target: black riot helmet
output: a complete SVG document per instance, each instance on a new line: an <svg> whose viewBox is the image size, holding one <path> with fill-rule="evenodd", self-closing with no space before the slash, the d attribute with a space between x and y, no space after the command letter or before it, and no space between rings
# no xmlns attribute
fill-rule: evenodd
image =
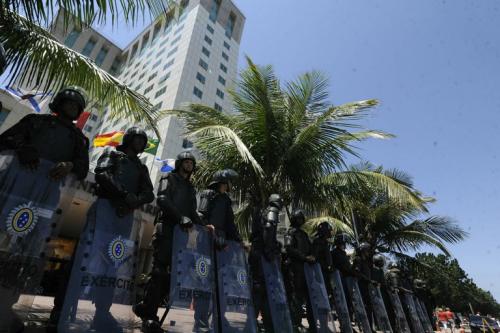
<svg viewBox="0 0 500 333"><path fill-rule="evenodd" d="M395 262L390 262L388 265L388 270L396 272L400 272L398 264Z"/></svg>
<svg viewBox="0 0 500 333"><path fill-rule="evenodd" d="M222 183L227 184L231 183L232 181L238 177L238 173L234 170L230 169L225 169L223 170L219 170L215 172L212 178L212 180L208 187L212 189L214 189L217 185Z"/></svg>
<svg viewBox="0 0 500 333"><path fill-rule="evenodd" d="M371 247L369 243L365 242L361 242L357 248L357 251L360 253L362 253L370 250Z"/></svg>
<svg viewBox="0 0 500 333"><path fill-rule="evenodd" d="M305 222L305 214L303 210L301 209L297 209L292 212L290 220L291 225L298 228L304 224Z"/></svg>
<svg viewBox="0 0 500 333"><path fill-rule="evenodd" d="M146 132L140 128L136 127L131 127L125 132L121 145L117 147L123 149L130 145L134 137L137 136L143 137L145 139L145 143L143 148L142 151L146 149L148 141L148 138Z"/></svg>
<svg viewBox="0 0 500 333"><path fill-rule="evenodd" d="M348 241L349 238L347 234L343 233L342 233L335 236L334 244L337 245L345 245Z"/></svg>
<svg viewBox="0 0 500 333"><path fill-rule="evenodd" d="M377 254L373 256L373 263L376 267L381 268L383 268L385 264L385 260L384 256L380 254Z"/></svg>
<svg viewBox="0 0 500 333"><path fill-rule="evenodd" d="M425 281L424 281L420 279L416 279L412 282L414 283L414 287L418 289L422 289L426 287L426 285Z"/></svg>
<svg viewBox="0 0 500 333"><path fill-rule="evenodd" d="M173 172L177 172L180 168L181 165L184 160L191 160L193 163L193 171L195 170L196 166L196 159L192 152L190 150L186 150L178 154L175 163L175 168L173 171Z"/></svg>
<svg viewBox="0 0 500 333"><path fill-rule="evenodd" d="M87 103L86 96L82 88L76 87L68 87L62 89L57 93L49 104L49 107L52 112L57 112L60 105L64 100L69 100L73 101L77 103L79 108L79 115L83 112L85 108Z"/></svg>
<svg viewBox="0 0 500 333"><path fill-rule="evenodd" d="M1 42L0 45L0 75L4 72L7 66L6 52Z"/></svg>
<svg viewBox="0 0 500 333"><path fill-rule="evenodd" d="M328 221L322 221L317 227L317 232L318 236L323 237L328 236L328 238L330 238L333 230L333 228Z"/></svg>
<svg viewBox="0 0 500 333"><path fill-rule="evenodd" d="M268 200L269 204L270 205L275 207L279 209L280 210L282 209L283 203L282 197L278 194L271 194Z"/></svg>

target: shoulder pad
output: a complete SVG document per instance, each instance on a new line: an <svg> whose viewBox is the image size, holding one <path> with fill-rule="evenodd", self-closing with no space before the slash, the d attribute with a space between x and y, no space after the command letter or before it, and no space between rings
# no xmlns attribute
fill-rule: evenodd
<svg viewBox="0 0 500 333"><path fill-rule="evenodd" d="M291 235L285 235L284 240L284 246L287 247L292 245L293 240Z"/></svg>
<svg viewBox="0 0 500 333"><path fill-rule="evenodd" d="M269 209L266 214L266 220L268 223L277 224L279 223L279 216L278 211L277 209L273 210L274 209Z"/></svg>

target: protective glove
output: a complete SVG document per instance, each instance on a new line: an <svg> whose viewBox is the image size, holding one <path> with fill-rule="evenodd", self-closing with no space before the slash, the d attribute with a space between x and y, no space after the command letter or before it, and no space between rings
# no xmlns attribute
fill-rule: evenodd
<svg viewBox="0 0 500 333"><path fill-rule="evenodd" d="M310 264L314 264L316 262L316 258L314 256L310 255L305 257L306 262Z"/></svg>
<svg viewBox="0 0 500 333"><path fill-rule="evenodd" d="M68 175L71 171L73 168L73 163L69 161L67 162L61 162L57 163L54 167L50 169L49 173L49 177L53 179L54 180L58 180L62 179Z"/></svg>
<svg viewBox="0 0 500 333"><path fill-rule="evenodd" d="M183 230L186 230L192 227L193 225L193 223L189 217L183 216L182 216L179 224Z"/></svg>

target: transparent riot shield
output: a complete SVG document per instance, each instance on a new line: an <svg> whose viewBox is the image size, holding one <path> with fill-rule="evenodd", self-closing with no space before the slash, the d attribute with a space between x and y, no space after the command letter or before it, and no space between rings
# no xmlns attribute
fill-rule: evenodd
<svg viewBox="0 0 500 333"><path fill-rule="evenodd" d="M393 332L385 306L379 287L372 284L370 284L369 287L370 298L372 303L375 320L377 324L379 330L383 331L385 333L391 333Z"/></svg>
<svg viewBox="0 0 500 333"><path fill-rule="evenodd" d="M0 331L6 330L10 327L22 327L22 323L31 311L35 295L41 293L40 283L43 277L47 246L55 226L52 217L59 204L61 182L49 179L48 174L54 163L41 159L36 170L32 171L20 165L15 155L9 154L0 155L0 317Z"/></svg>
<svg viewBox="0 0 500 333"><path fill-rule="evenodd" d="M344 288L340 274L338 270L334 270L330 276L330 282L332 286L335 309L340 325L341 331L344 333L352 333L353 331L351 324L351 320L345 294L344 293Z"/></svg>
<svg viewBox="0 0 500 333"><path fill-rule="evenodd" d="M431 320L429 316L425 305L423 301L417 297L415 297L415 303L418 303L420 306L421 312L422 310L423 319L428 330L430 327L431 332L433 332L433 326Z"/></svg>
<svg viewBox="0 0 500 333"><path fill-rule="evenodd" d="M407 333L411 333L410 327L406 318L400 298L397 291L393 290L394 291L388 291L389 298L395 317L396 326L395 328L396 332Z"/></svg>
<svg viewBox="0 0 500 333"><path fill-rule="evenodd" d="M58 332L86 332L90 330L97 332L124 332L140 326L140 322L136 320L131 307L134 301L135 266L136 268L139 223L134 223L134 215L130 214L123 217L117 217L115 209L107 199L98 199L90 208L87 215L87 222L78 245L58 326Z"/></svg>
<svg viewBox="0 0 500 333"><path fill-rule="evenodd" d="M422 306L418 298L414 295L413 294L412 300L414 304L416 310L419 317L425 333L433 333L434 331L431 324L426 312L422 307Z"/></svg>
<svg viewBox="0 0 500 333"><path fill-rule="evenodd" d="M252 301L250 280L248 270L247 261L244 250L240 243L232 241L227 241L227 247L222 250L216 251L216 261L218 290L220 317L220 325L222 333L239 332L244 332L253 333L257 332L256 318Z"/></svg>
<svg viewBox="0 0 500 333"><path fill-rule="evenodd" d="M215 272L213 258L213 242L212 237L205 227L195 225L187 231L183 231L178 225L174 228L170 293L169 305L170 309L166 318L169 325L168 332L217 332L217 324Z"/></svg>
<svg viewBox="0 0 500 333"><path fill-rule="evenodd" d="M400 295L402 297L402 301L407 313L409 318L409 322L413 332L424 332L424 330L421 323L411 294L404 292Z"/></svg>
<svg viewBox="0 0 500 333"><path fill-rule="evenodd" d="M287 301L283 278L279 267L279 258L271 262L263 257L261 259L268 298L268 302L271 314L273 325L275 332L293 332L291 318Z"/></svg>
<svg viewBox="0 0 500 333"><path fill-rule="evenodd" d="M353 310L356 322L363 333L370 333L372 332L367 315L361 293L359 287L357 279L352 277L347 277L346 281L348 285L348 289L351 297Z"/></svg>
<svg viewBox="0 0 500 333"><path fill-rule="evenodd" d="M335 326L327 292L321 269L319 263L311 264L305 263L304 268L305 276L311 305L316 329L315 332L324 333L336 332Z"/></svg>

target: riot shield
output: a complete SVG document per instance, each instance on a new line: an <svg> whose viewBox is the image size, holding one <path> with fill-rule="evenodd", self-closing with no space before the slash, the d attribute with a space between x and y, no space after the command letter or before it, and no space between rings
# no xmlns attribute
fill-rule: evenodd
<svg viewBox="0 0 500 333"><path fill-rule="evenodd" d="M45 259L48 255L48 244L55 228L52 217L59 203L61 182L49 180L48 174L54 163L41 159L36 170L32 171L20 165L16 156L9 154L0 155L0 317L0 332L15 322L20 325L30 312L35 295L41 293L40 284L44 270Z"/></svg>
<svg viewBox="0 0 500 333"><path fill-rule="evenodd" d="M256 319L251 294L251 285L248 272L248 267L244 249L238 242L232 241L227 241L227 248L216 252L216 259L218 291L221 329L222 333L239 332L244 332L253 333L257 332Z"/></svg>
<svg viewBox="0 0 500 333"><path fill-rule="evenodd" d="M389 318L385 306L379 287L370 283L369 288L370 297L373 307L374 316L379 330L383 331L385 333L393 333L390 323Z"/></svg>
<svg viewBox="0 0 500 333"><path fill-rule="evenodd" d="M335 309L340 325L341 331L344 333L351 333L353 332L347 303L340 274L338 270L335 270L330 276L330 282L332 287Z"/></svg>
<svg viewBox="0 0 500 333"><path fill-rule="evenodd" d="M419 317L425 333L433 333L434 331L431 324L426 312L422 307L422 306L418 298L414 295L412 298L412 300L415 306L418 316Z"/></svg>
<svg viewBox="0 0 500 333"><path fill-rule="evenodd" d="M348 289L351 297L354 315L359 328L361 329L363 333L370 333L372 332L366 312L364 304L361 293L359 288L357 279L352 277L347 277L346 281L348 285Z"/></svg>
<svg viewBox="0 0 500 333"><path fill-rule="evenodd" d="M167 316L167 321L170 325L168 332L216 332L217 328L216 293L214 264L213 259L213 242L211 234L203 226L195 225L187 231L183 231L178 225L174 228L170 293L169 305L170 309Z"/></svg>
<svg viewBox="0 0 500 333"><path fill-rule="evenodd" d="M304 269L307 286L315 324L315 332L324 333L336 332L335 326L332 314L328 296L322 273L319 263L312 264L304 263Z"/></svg>
<svg viewBox="0 0 500 333"><path fill-rule="evenodd" d="M411 333L411 331L406 318L400 299L397 291L392 291L388 290L389 299L392 306L392 310L394 311L396 325L395 330L402 333Z"/></svg>
<svg viewBox="0 0 500 333"><path fill-rule="evenodd" d="M405 292L401 294L401 295L403 302L404 305L409 318L409 322L412 329L412 332L417 333L425 332L424 331L424 330L421 323L414 304L413 299L411 294Z"/></svg>
<svg viewBox="0 0 500 333"><path fill-rule="evenodd" d="M124 332L140 325L132 311L131 307L134 302L134 290L135 272L140 224L134 222L134 215L130 214L123 217L117 217L115 209L107 199L98 199L90 208L87 215L87 222L79 242L58 325L58 332L85 332L90 329L96 332Z"/></svg>
<svg viewBox="0 0 500 333"><path fill-rule="evenodd" d="M279 267L279 258L271 262L264 257L261 258L268 299L268 302L271 314L273 325L275 332L293 332L291 318L287 301L283 278Z"/></svg>

